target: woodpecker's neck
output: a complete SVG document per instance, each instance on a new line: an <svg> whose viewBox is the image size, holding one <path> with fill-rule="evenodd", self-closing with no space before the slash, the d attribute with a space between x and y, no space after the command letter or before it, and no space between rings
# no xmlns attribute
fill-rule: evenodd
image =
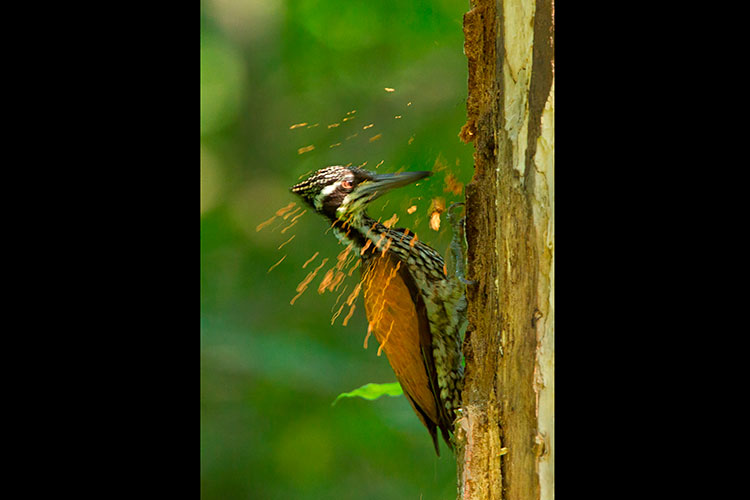
<svg viewBox="0 0 750 500"><path fill-rule="evenodd" d="M352 244L359 250L366 246L369 247L379 248L385 241L389 234L393 232L363 212L358 212L346 220L335 219L332 223L332 228L337 239L344 245Z"/></svg>

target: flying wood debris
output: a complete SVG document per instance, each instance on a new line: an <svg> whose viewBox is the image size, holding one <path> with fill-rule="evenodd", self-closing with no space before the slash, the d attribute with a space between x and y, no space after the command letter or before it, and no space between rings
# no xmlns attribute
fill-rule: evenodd
<svg viewBox="0 0 750 500"><path fill-rule="evenodd" d="M399 219L399 218L395 212L392 217L382 223L383 225L384 226L388 228L392 228Z"/></svg>
<svg viewBox="0 0 750 500"><path fill-rule="evenodd" d="M289 229L295 225L296 225L298 221L296 219L292 221L290 225L281 230L282 235L283 234Z"/></svg>
<svg viewBox="0 0 750 500"><path fill-rule="evenodd" d="M372 324L370 323L368 323L368 328L365 339L364 338L363 348L366 349L367 349L368 345L368 340L372 332Z"/></svg>
<svg viewBox="0 0 750 500"><path fill-rule="evenodd" d="M307 275L298 285L296 289L298 293L296 296L291 299L290 304L293 305L296 300L303 294L309 284L314 278L317 274L320 269L325 265L329 258L324 258L319 266Z"/></svg>
<svg viewBox="0 0 750 500"><path fill-rule="evenodd" d="M448 173L445 178L445 183L444 192L448 192L452 193L458 197L462 192L464 187L463 183L459 182L454 174Z"/></svg>
<svg viewBox="0 0 750 500"><path fill-rule="evenodd" d="M345 274L341 270L353 260L356 261L346 274L346 276L351 276L354 271L359 265L361 261L352 250L354 245L348 245L337 257L337 264L327 272L320 284L318 290L319 293L323 293L326 289L330 291L337 291L345 278ZM344 306L349 306L350 310L343 320L343 326L346 326L349 320L353 315L355 307L354 301L358 295L361 289L361 283L357 283L354 289L349 295L345 302L341 304L337 311L333 315L331 319L332 326L335 321L342 313ZM337 305L347 286L346 284L336 300Z"/></svg>
<svg viewBox="0 0 750 500"><path fill-rule="evenodd" d="M303 147L298 149L298 154L302 154L313 150L315 149L315 146L313 145L308 145L310 146Z"/></svg>
<svg viewBox="0 0 750 500"><path fill-rule="evenodd" d="M438 172L447 169L448 167L447 161L445 159L442 155L443 154L438 154L432 169L433 172Z"/></svg>
<svg viewBox="0 0 750 500"><path fill-rule="evenodd" d="M287 256L288 255L284 255L279 261L270 267L267 271L267 273L269 273L283 261Z"/></svg>
<svg viewBox="0 0 750 500"><path fill-rule="evenodd" d="M377 241L376 240L375 245L372 250L373 254L379 248L384 239L385 239L386 235L384 232L383 234L381 234Z"/></svg>
<svg viewBox="0 0 750 500"><path fill-rule="evenodd" d="M342 272L337 272L335 277L334 278L332 283L330 284L329 291L334 292L332 291L337 291L340 286L345 278L345 274Z"/></svg>
<svg viewBox="0 0 750 500"><path fill-rule="evenodd" d="M330 268L326 273L324 277L318 287L318 293L320 294L324 293L329 286L333 280L334 274L334 270Z"/></svg>
<svg viewBox="0 0 750 500"><path fill-rule="evenodd" d="M369 319L368 331L363 343L365 350L367 347L367 341L373 329L373 324L377 328L385 318L383 316L389 312L386 309L387 302L385 294L391 281L397 275L401 262L398 262L395 268L389 272L387 276L381 275L375 270L375 266L371 266L362 277L361 283L365 283L365 301L372 300L372 304L377 304L376 308L373 312L373 317ZM377 352L379 357L383 347L388 339L393 327L392 322L390 328ZM372 280L385 278L385 283L381 286L371 286Z"/></svg>
<svg viewBox="0 0 750 500"><path fill-rule="evenodd" d="M383 316L387 301L385 295L385 291L388 290L389 285L400 269L401 261L399 261L393 270L389 272L389 274L386 279L385 283L380 291L380 295L379 299L380 305L379 311L375 314L374 323L379 324L383 318ZM388 340L392 331L394 321L392 321L383 341L379 347L376 355L380 356L384 347ZM375 277L373 276L370 281Z"/></svg>
<svg viewBox="0 0 750 500"><path fill-rule="evenodd" d="M371 246L372 242L373 241L369 239L368 238L360 251L360 255L364 255L365 251Z"/></svg>
<svg viewBox="0 0 750 500"><path fill-rule="evenodd" d="M441 197L436 197L431 200L431 203L428 212L433 213L431 212L437 211L441 213L445 211L446 203L445 199Z"/></svg>
<svg viewBox="0 0 750 500"><path fill-rule="evenodd" d="M277 216L275 215L273 216L267 220L261 223L256 226L256 232L260 231L262 229L273 222L276 218Z"/></svg>
<svg viewBox="0 0 750 500"><path fill-rule="evenodd" d="M354 245L351 243L345 247L337 256L337 263L336 268L339 270L343 268L347 264L345 264L348 260L351 251Z"/></svg>
<svg viewBox="0 0 750 500"><path fill-rule="evenodd" d="M351 267L347 274L347 276L351 277L353 273L359 266L361 262L361 259L357 259L355 262L354 266Z"/></svg>
<svg viewBox="0 0 750 500"><path fill-rule="evenodd" d="M297 220L307 212L307 209L304 210L293 218L292 221L293 222L297 221Z"/></svg>
<svg viewBox="0 0 750 500"><path fill-rule="evenodd" d="M393 92L396 90L393 88L389 88L387 87L383 89L387 92Z"/></svg>
<svg viewBox="0 0 750 500"><path fill-rule="evenodd" d="M407 209L407 213L409 214L413 214L417 209L416 205L413 205Z"/></svg>
<svg viewBox="0 0 750 500"><path fill-rule="evenodd" d="M256 226L256 233L262 229L273 222L277 217L282 217L293 208L296 204L295 202L291 202L286 206L276 211L276 213L272 217Z"/></svg>
<svg viewBox="0 0 750 500"><path fill-rule="evenodd" d="M303 269L319 255L319 252L315 252L312 257L305 262L302 267Z"/></svg>
<svg viewBox="0 0 750 500"><path fill-rule="evenodd" d="M361 283L357 283L356 287L354 289L348 297L346 301L346 304L350 306L353 305L353 304L360 292L361 288Z"/></svg>
<svg viewBox="0 0 750 500"><path fill-rule="evenodd" d="M440 214L444 212L446 204L445 199L441 197L437 197L432 199L428 212L430 215L430 223L429 221L430 228L436 231L439 231L440 225Z"/></svg>
<svg viewBox="0 0 750 500"><path fill-rule="evenodd" d="M369 142L373 142L380 139L382 137L382 133L380 133L374 136L369 139Z"/></svg>
<svg viewBox="0 0 750 500"><path fill-rule="evenodd" d="M309 125L308 124L307 122L303 122L303 123L294 124L289 127L290 130L305 126Z"/></svg>
<svg viewBox="0 0 750 500"><path fill-rule="evenodd" d="M341 313L343 309L344 305L342 303L338 310L334 314L331 319L331 325L333 325L335 321Z"/></svg>
<svg viewBox="0 0 750 500"><path fill-rule="evenodd" d="M435 231L439 231L440 225L440 213L438 212L433 212L430 217L430 220L429 224L430 228L434 230Z"/></svg>
<svg viewBox="0 0 750 500"><path fill-rule="evenodd" d="M381 257L385 257L385 255L389 249L392 243L392 239L390 238L388 238L385 245L383 247L381 251Z"/></svg>
<svg viewBox="0 0 750 500"><path fill-rule="evenodd" d="M302 210L302 207L298 207L293 210L293 211L286 213L283 217L284 220L286 220L291 216Z"/></svg>
<svg viewBox="0 0 750 500"><path fill-rule="evenodd" d="M292 236L278 247L277 250L279 250L284 246L293 240L296 236L297 235L294 235Z"/></svg>
<svg viewBox="0 0 750 500"><path fill-rule="evenodd" d="M339 303L341 299L341 298L346 291L349 285L345 285L337 297L334 303L334 304L331 308L330 312L334 312L333 311Z"/></svg>
<svg viewBox="0 0 750 500"><path fill-rule="evenodd" d="M342 323L343 326L347 326L347 324L349 320L352 316L356 305L351 305L350 311L344 319Z"/></svg>
<svg viewBox="0 0 750 500"><path fill-rule="evenodd" d="M382 344L379 347L377 352L377 356L380 356L384 347L388 340L392 332L395 321L395 319L391 321L390 326L386 334Z"/></svg>
<svg viewBox="0 0 750 500"><path fill-rule="evenodd" d="M347 275L342 271L351 261L356 259L356 254L352 253L353 244L350 244L338 254L336 265L328 270L319 284L317 293L322 294L327 290L333 292L338 290ZM341 312L342 306L332 319L332 324ZM351 276L351 270L348 275Z"/></svg>
<svg viewBox="0 0 750 500"><path fill-rule="evenodd" d="M291 210L296 204L296 202L291 202L287 205L277 210L278 211L274 214L277 216L282 216L284 215Z"/></svg>

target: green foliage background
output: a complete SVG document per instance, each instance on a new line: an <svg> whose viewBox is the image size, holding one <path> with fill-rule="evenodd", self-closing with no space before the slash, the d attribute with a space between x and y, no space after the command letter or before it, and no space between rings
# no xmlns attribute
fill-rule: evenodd
<svg viewBox="0 0 750 500"><path fill-rule="evenodd" d="M294 199L288 188L307 172L330 164L363 164L387 173L399 170L441 170L429 179L379 199L369 214L386 219L396 212L399 226L409 227L444 254L451 235L444 221L439 233L426 227L430 199L441 195L449 203L461 197L443 190L448 171L465 184L471 179L472 149L456 137L465 120L466 62L463 52L462 16L468 7L466 1L440 0L403 2L392 0L202 0L201 9L201 414L200 418L201 496L205 499L443 499L455 497L455 462L446 446L437 459L428 434L403 397L385 397L372 401L348 397L331 406L337 395L371 382L384 383L396 381L385 357L376 356L377 343L371 336L368 350L362 349L367 326L360 297L346 327L341 323L349 308L331 325L331 318L336 309L336 293L317 294L317 283L342 248L329 232L323 219L309 212L284 234L280 231L291 222L278 219L258 232L256 227ZM330 260L304 294L291 306L296 286L325 256ZM319 255L306 270L302 266L316 251ZM300 155L297 149L312 145L316 148ZM346 281L351 292L357 273ZM405 212L410 205L418 206L414 214ZM309 125L291 129L291 125L304 122Z"/></svg>

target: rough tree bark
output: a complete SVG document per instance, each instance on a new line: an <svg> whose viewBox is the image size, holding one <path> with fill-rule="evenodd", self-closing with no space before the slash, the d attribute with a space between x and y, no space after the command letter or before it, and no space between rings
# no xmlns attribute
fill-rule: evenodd
<svg viewBox="0 0 750 500"><path fill-rule="evenodd" d="M467 287L469 324L464 345L466 368L462 415L457 424L459 499L550 499L554 497L554 384L553 218L554 82L554 0L471 0L471 10L464 15L465 49L469 67L468 117L459 137L474 144L475 175L466 190L466 234L468 245L468 278L478 283Z"/></svg>

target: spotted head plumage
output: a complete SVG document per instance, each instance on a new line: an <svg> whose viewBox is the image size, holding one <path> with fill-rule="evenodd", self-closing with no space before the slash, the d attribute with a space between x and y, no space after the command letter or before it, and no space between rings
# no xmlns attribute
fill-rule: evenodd
<svg viewBox="0 0 750 500"><path fill-rule="evenodd" d="M331 218L338 218L337 210L344 205L347 198L361 183L371 179L371 172L358 168L339 166L329 166L313 173L306 179L292 187L291 191L300 196L318 212Z"/></svg>
<svg viewBox="0 0 750 500"><path fill-rule="evenodd" d="M312 173L309 177L292 187L291 191L300 196L319 213L333 220L337 219L344 220L363 214L368 203L381 196L391 189L411 183L430 175L432 172L404 172L392 174L379 174L357 167L329 166Z"/></svg>

